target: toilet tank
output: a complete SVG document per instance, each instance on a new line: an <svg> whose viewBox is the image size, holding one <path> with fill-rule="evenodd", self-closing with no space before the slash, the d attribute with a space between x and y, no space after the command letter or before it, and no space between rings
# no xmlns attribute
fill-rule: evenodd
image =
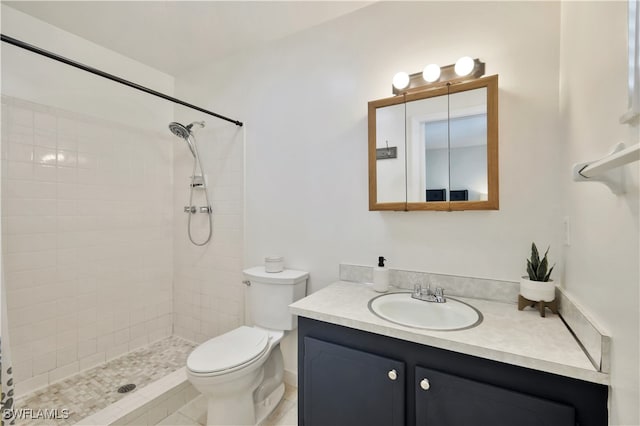
<svg viewBox="0 0 640 426"><path fill-rule="evenodd" d="M297 317L289 313L288 305L304 297L306 293L306 283L309 276L308 272L286 269L280 272L272 273L266 272L264 265L244 270L245 279L249 281L248 294L249 307L255 325L274 330L291 330L297 328Z"/></svg>

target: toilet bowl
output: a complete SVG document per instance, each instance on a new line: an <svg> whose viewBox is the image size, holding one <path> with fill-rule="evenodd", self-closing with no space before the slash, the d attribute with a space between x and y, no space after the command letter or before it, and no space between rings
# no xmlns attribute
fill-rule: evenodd
<svg viewBox="0 0 640 426"><path fill-rule="evenodd" d="M248 296L255 323L254 327L242 326L204 342L191 353L187 360L187 377L194 387L207 398L207 425L258 425L273 411L284 395L284 369L280 343L286 331L297 327L296 319L288 313L288 304L304 296L308 272L285 270L278 273L266 273L263 266L243 271L250 281Z"/></svg>

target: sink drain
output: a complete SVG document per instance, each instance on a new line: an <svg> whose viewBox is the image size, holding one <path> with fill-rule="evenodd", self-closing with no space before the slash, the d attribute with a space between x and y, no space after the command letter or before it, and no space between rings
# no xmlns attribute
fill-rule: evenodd
<svg viewBox="0 0 640 426"><path fill-rule="evenodd" d="M127 384L118 388L118 393L127 393L135 389L137 385L133 384Z"/></svg>

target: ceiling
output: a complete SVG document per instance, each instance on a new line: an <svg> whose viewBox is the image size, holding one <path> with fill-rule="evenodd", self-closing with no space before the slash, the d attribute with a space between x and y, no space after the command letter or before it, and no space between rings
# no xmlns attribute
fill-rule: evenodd
<svg viewBox="0 0 640 426"><path fill-rule="evenodd" d="M254 48L264 43L281 38L336 18L368 5L372 2L331 1L8 1L3 3L32 16L88 40L174 76L238 51Z"/></svg>

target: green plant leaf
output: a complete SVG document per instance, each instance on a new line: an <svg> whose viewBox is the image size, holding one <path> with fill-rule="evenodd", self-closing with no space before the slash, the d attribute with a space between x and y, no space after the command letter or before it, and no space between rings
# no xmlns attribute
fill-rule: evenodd
<svg viewBox="0 0 640 426"><path fill-rule="evenodd" d="M543 281L543 279L545 276L547 272L548 264L547 257L545 256L540 263L536 271L536 277L537 275L539 281Z"/></svg>
<svg viewBox="0 0 640 426"><path fill-rule="evenodd" d="M555 266L555 263L550 269L548 272L545 276L543 281L546 282L548 282L550 278L551 273L553 270Z"/></svg>
<svg viewBox="0 0 640 426"><path fill-rule="evenodd" d="M539 258L539 253L535 244L536 243L532 243L531 250L531 263L534 270L537 270L540 261Z"/></svg>
<svg viewBox="0 0 640 426"><path fill-rule="evenodd" d="M532 263L527 259L527 272L530 280L533 281L538 281L536 274L536 270L533 267Z"/></svg>

